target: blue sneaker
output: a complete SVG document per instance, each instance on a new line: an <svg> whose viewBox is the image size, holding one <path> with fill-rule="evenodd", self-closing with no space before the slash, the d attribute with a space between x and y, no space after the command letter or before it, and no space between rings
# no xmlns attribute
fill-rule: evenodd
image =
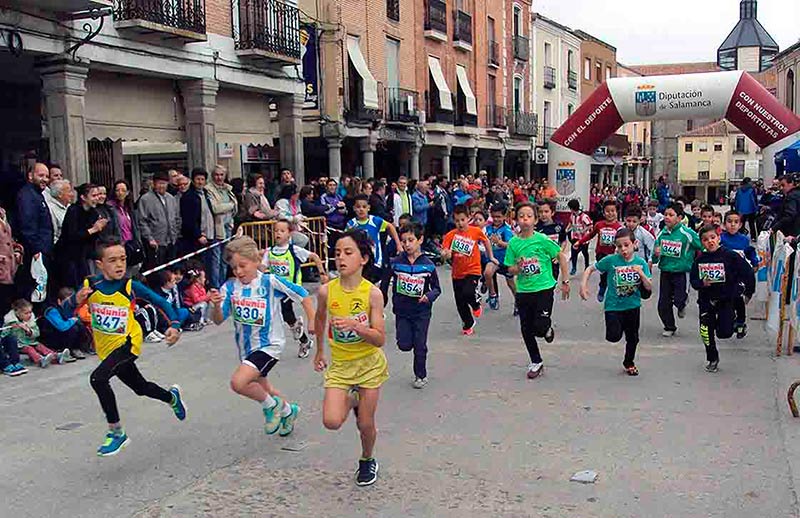
<svg viewBox="0 0 800 518"><path fill-rule="evenodd" d="M271 435L277 432L280 427L281 421L280 411L283 407L284 403L283 399L279 397L274 397L276 405L270 408L263 408L263 411L265 419L265 423L264 430L266 434Z"/></svg>
<svg viewBox="0 0 800 518"><path fill-rule="evenodd" d="M300 407L293 403L290 404L291 412L288 416L281 418L280 423L278 434L282 437L285 437L289 435L293 432L295 422L300 411Z"/></svg>
<svg viewBox="0 0 800 518"><path fill-rule="evenodd" d="M488 298L488 304L491 309L494 310L499 310L499 298L496 296Z"/></svg>
<svg viewBox="0 0 800 518"><path fill-rule="evenodd" d="M577 268L576 267L572 267L570 271L570 276L575 276L577 272Z"/></svg>
<svg viewBox="0 0 800 518"><path fill-rule="evenodd" d="M598 292L597 297L598 304L599 303L603 303L605 294L602 292Z"/></svg>
<svg viewBox="0 0 800 518"><path fill-rule="evenodd" d="M122 449L128 445L129 439L123 430L116 432L109 430L105 437L104 443L97 449L97 455L103 457L116 455Z"/></svg>
<svg viewBox="0 0 800 518"><path fill-rule="evenodd" d="M28 369L21 363L17 363L15 366L19 374L26 374L28 373Z"/></svg>
<svg viewBox="0 0 800 518"><path fill-rule="evenodd" d="M3 370L3 374L13 377L18 376L22 374L22 372L18 370L16 365L7 365Z"/></svg>
<svg viewBox="0 0 800 518"><path fill-rule="evenodd" d="M179 385L175 384L170 387L169 391L173 397L171 404L170 404L177 418L182 421L185 420L187 412L187 408L182 398L181 394L181 390Z"/></svg>

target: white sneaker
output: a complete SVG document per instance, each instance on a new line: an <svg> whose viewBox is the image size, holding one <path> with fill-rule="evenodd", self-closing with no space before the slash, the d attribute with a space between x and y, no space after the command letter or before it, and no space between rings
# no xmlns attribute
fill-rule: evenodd
<svg viewBox="0 0 800 518"><path fill-rule="evenodd" d="M417 389L421 389L425 387L427 384L427 378L415 378L414 382L412 384L413 388Z"/></svg>
<svg viewBox="0 0 800 518"><path fill-rule="evenodd" d="M531 362L528 367L527 376L530 380L538 377L543 373L543 363L533 363Z"/></svg>
<svg viewBox="0 0 800 518"><path fill-rule="evenodd" d="M165 335L156 330L153 331L153 332L158 339L163 341L166 337Z"/></svg>
<svg viewBox="0 0 800 518"><path fill-rule="evenodd" d="M57 354L57 363L59 364L63 364L75 361L72 357L70 352L69 349L65 349L63 350Z"/></svg>
<svg viewBox="0 0 800 518"><path fill-rule="evenodd" d="M661 337L672 337L675 335L676 331L675 330L669 331L671 330L664 330L661 335L663 336Z"/></svg>
<svg viewBox="0 0 800 518"><path fill-rule="evenodd" d="M145 341L149 343L156 343L160 342L164 339L158 335L156 331L153 331L145 337Z"/></svg>

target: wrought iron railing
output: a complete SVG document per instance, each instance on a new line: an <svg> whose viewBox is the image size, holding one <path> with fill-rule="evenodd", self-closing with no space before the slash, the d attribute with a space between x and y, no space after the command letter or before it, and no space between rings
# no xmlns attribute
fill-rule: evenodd
<svg viewBox="0 0 800 518"><path fill-rule="evenodd" d="M545 88L550 89L554 89L556 85L556 72L554 67L545 65L543 68L543 83Z"/></svg>
<svg viewBox="0 0 800 518"><path fill-rule="evenodd" d="M301 48L299 28L299 9L280 0L232 0L232 8L235 46L237 50L262 50L294 59L299 60L301 56Z"/></svg>
<svg viewBox="0 0 800 518"><path fill-rule="evenodd" d="M367 122L371 123L382 119L384 115L383 109L367 107L364 103L362 85L357 81L352 81L349 88L359 88L352 95L348 97L348 105L345 111L345 119L350 122L359 122L363 123ZM385 106L384 91L382 83L377 82L378 106L380 107Z"/></svg>
<svg viewBox="0 0 800 518"><path fill-rule="evenodd" d="M567 76L569 89L574 90L578 89L577 88L577 72L573 70L568 70Z"/></svg>
<svg viewBox="0 0 800 518"><path fill-rule="evenodd" d="M442 123L453 124L455 119L453 110L446 110L441 108L439 101L439 92L429 90L425 92L426 110L426 120L430 123ZM451 95L451 103L455 106L455 96Z"/></svg>
<svg viewBox="0 0 800 518"><path fill-rule="evenodd" d="M490 104L486 106L487 120L487 125L494 128L499 128L503 129L507 128L506 108L503 106L495 104Z"/></svg>
<svg viewBox="0 0 800 518"><path fill-rule="evenodd" d="M488 64L491 65L499 66L500 62L500 53L499 44L495 41L489 39L488 46Z"/></svg>
<svg viewBox="0 0 800 518"><path fill-rule="evenodd" d="M386 8L387 18L396 21L400 21L400 0L386 0Z"/></svg>
<svg viewBox="0 0 800 518"><path fill-rule="evenodd" d="M204 34L206 33L206 13L204 0L115 0L113 9L114 21L142 20L178 29Z"/></svg>
<svg viewBox="0 0 800 518"><path fill-rule="evenodd" d="M519 35L514 35L513 38L513 50L515 59L526 61L529 59L530 50L529 39L526 37Z"/></svg>
<svg viewBox="0 0 800 518"><path fill-rule="evenodd" d="M425 30L432 30L447 34L446 2L442 0L426 0L426 4L424 27Z"/></svg>
<svg viewBox="0 0 800 518"><path fill-rule="evenodd" d="M538 136L538 116L534 113L516 111L511 114L512 123L511 128L512 133L518 135L534 137Z"/></svg>
<svg viewBox="0 0 800 518"><path fill-rule="evenodd" d="M419 97L418 92L398 87L388 87L386 91L387 108L386 115L386 120L393 122L410 122L408 123L418 122L418 99Z"/></svg>
<svg viewBox="0 0 800 518"><path fill-rule="evenodd" d="M453 40L462 42L467 44L472 45L473 41L472 28L472 18L470 14L460 10L454 10L454 25Z"/></svg>

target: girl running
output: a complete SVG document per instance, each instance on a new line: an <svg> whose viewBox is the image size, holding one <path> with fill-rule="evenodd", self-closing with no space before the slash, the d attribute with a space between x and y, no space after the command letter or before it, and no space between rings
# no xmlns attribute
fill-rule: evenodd
<svg viewBox="0 0 800 518"><path fill-rule="evenodd" d="M315 328L327 331L331 349L330 365L324 355L325 340L322 331L317 334L317 350L313 365L318 372L325 370L323 413L323 425L330 430L338 430L344 423L351 408L355 413L361 437L362 451L355 483L360 486L372 485L377 479L379 466L373 455L377 434L375 415L382 385L389 378L387 361L382 348L385 341L383 309L383 297L379 289L363 278L363 270L372 260L372 242L365 232L353 229L344 233L335 245L335 263L340 276L319 288Z"/></svg>

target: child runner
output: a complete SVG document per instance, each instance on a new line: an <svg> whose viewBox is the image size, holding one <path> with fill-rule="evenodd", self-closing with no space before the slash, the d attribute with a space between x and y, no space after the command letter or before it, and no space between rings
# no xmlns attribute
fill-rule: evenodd
<svg viewBox="0 0 800 518"><path fill-rule="evenodd" d="M736 300L744 297L744 304L748 302L755 290L755 279L752 267L745 259L735 252L720 246L720 238L714 226L706 226L701 229L702 244L706 250L693 263L690 275L691 284L698 292L698 303L700 314L700 335L706 350L707 361L706 370L710 372L717 372L719 362L719 355L716 345L716 338L726 339L733 335L735 314L734 306Z"/></svg>
<svg viewBox="0 0 800 518"><path fill-rule="evenodd" d="M476 294L476 299L480 302L482 294L486 294L490 284L486 279L486 271L489 261L484 241L478 241L478 248L480 253L481 267L481 276L479 280L479 285ZM480 206L470 206L470 226L480 229L488 239L486 230L487 222L486 214ZM487 300L491 299L491 292Z"/></svg>
<svg viewBox="0 0 800 518"><path fill-rule="evenodd" d="M91 325L96 352L101 364L90 374L90 383L97 395L109 426L109 430L102 445L97 450L98 456L110 456L116 454L130 442L121 424L115 397L109 381L115 376L138 395L159 400L170 405L176 417L181 421L185 420L187 410L178 385L172 385L169 390L145 379L134 363L140 357L143 334L140 325L134 317L135 298L143 299L155 305L168 316L172 324L165 334L166 343L173 345L179 338L179 324L169 303L143 284L126 276L126 249L119 241L102 241L98 244L95 264L99 274L85 280L83 287L65 302L64 306L73 311L86 302L91 314Z"/></svg>
<svg viewBox="0 0 800 518"><path fill-rule="evenodd" d="M315 328L321 331L317 335L317 350L314 360L314 367L319 372L325 370L325 394L323 404L323 424L327 429L338 430L344 423L351 408L354 409L361 438L362 452L356 476L356 484L360 486L372 485L377 479L379 466L373 455L377 434L375 418L381 386L389 377L387 361L383 349L385 336L382 293L362 276L363 269L372 261L372 244L365 232L358 230L349 230L336 242L335 261L340 276L319 288ZM324 356L324 333L328 336L331 349L330 365Z"/></svg>
<svg viewBox="0 0 800 518"><path fill-rule="evenodd" d="M554 221L556 206L556 202L552 200L544 200L539 203L538 211L539 219L536 227L536 231L544 235L559 245L565 254L567 250L567 237L565 227L559 223ZM557 262L552 263L553 277L558 281L559 270L559 266Z"/></svg>
<svg viewBox="0 0 800 518"><path fill-rule="evenodd" d="M648 204L647 211L647 223L650 228L654 230L656 234L661 230L664 217L658 210L658 201L653 201Z"/></svg>
<svg viewBox="0 0 800 518"><path fill-rule="evenodd" d="M480 257L479 242L484 244L490 262L497 262L493 255L491 243L482 230L469 224L469 217L467 207L463 205L459 205L454 208L454 220L456 228L447 233L443 239L442 257L446 260L452 258L452 279L456 306L462 322L462 335L474 335L475 319L482 315L482 308L480 302L476 297L476 289L482 273Z"/></svg>
<svg viewBox="0 0 800 518"><path fill-rule="evenodd" d="M751 244L750 237L739 232L742 227L741 216L736 210L730 210L725 217L725 231L721 235L721 246L728 250L734 251L746 259L755 272L758 268L759 260L756 250ZM734 300L735 320L735 328L737 339L741 339L745 337L747 333L746 314L746 306L743 297L738 297Z"/></svg>
<svg viewBox="0 0 800 518"><path fill-rule="evenodd" d="M658 305L658 312L664 328L662 336L668 337L674 336L677 329L673 312L673 305L678 309L678 318L684 318L688 295L686 275L691 269L696 252L702 250L702 245L698 236L694 231L686 227L681 221L684 217L682 206L676 202L671 204L664 210L665 225L656 239L653 255L653 264L657 263L661 272Z"/></svg>
<svg viewBox="0 0 800 518"><path fill-rule="evenodd" d="M639 372L635 364L635 357L639 339L641 296L642 290L648 292L652 290L650 269L646 260L634 252L635 244L634 233L629 227L618 230L615 239L617 253L606 257L584 271L580 291L581 299L588 300L588 279L595 270L610 274L609 279L610 288L605 303L606 340L613 343L619 342L624 335L626 343L623 366L628 375L637 376Z"/></svg>
<svg viewBox="0 0 800 518"><path fill-rule="evenodd" d="M593 222L589 214L581 210L579 199L573 199L568 202L568 207L570 210L570 222L567 227L570 243L574 245L590 233L593 225ZM570 276L577 274L577 267L578 255L583 254L585 269L589 267L589 247L588 243L584 243L577 248L573 246L571 256L571 265Z"/></svg>
<svg viewBox="0 0 800 518"><path fill-rule="evenodd" d="M388 275L384 276L382 292L388 292L390 284L394 284L392 307L395 317L397 344L401 351L413 351L414 388L421 389L427 384L427 339L433 303L441 293L439 281L435 265L430 259L421 254L421 246L424 238L422 226L416 221L400 228L400 238L404 251L390 262Z"/></svg>
<svg viewBox="0 0 800 518"><path fill-rule="evenodd" d="M701 222L700 227L714 225L714 216L715 212L714 208L708 205L703 205L700 210L700 216Z"/></svg>
<svg viewBox="0 0 800 518"><path fill-rule="evenodd" d="M598 236L597 243L595 249L595 258L597 262L607 255L612 255L615 251L614 241L617 231L623 226L617 219L617 206L615 201L611 200L606 200L603 205L603 212L604 220L598 221L590 232L573 245L573 249L579 249L581 245L587 244L594 236ZM598 293L597 298L598 302L603 302L607 285L607 274L601 273Z"/></svg>
<svg viewBox="0 0 800 518"><path fill-rule="evenodd" d="M635 205L627 207L625 214L625 226L632 232L634 241L634 247L636 255L644 259L646 263L650 263L652 256L655 242L655 238L653 234L641 226L642 216L641 209Z"/></svg>
<svg viewBox="0 0 800 518"><path fill-rule="evenodd" d="M510 274L504 263L505 254L509 242L514 235L510 225L506 221L507 206L503 204L496 204L491 208L492 224L486 227L486 233L492 245L492 251L499 264L489 263L486 266L485 276L490 290L494 295L494 299L490 295L489 307L495 310L499 309L499 287L496 279L498 273L504 277L515 301L516 295L516 287L514 276ZM518 309L514 301L514 316L518 316Z"/></svg>
<svg viewBox="0 0 800 518"><path fill-rule="evenodd" d="M282 437L292 433L297 416L300 410L299 406L283 399L266 377L278 362L285 343L282 324L280 303L287 298L302 304L309 322L313 322L314 312L312 301L307 291L301 286L290 282L279 276L260 272L261 254L255 241L248 237L238 237L225 246L225 260L231 266L234 278L228 280L219 290L212 290L211 300L212 304L211 318L217 326L232 316L234 322L235 338L241 362L233 374L230 385L233 391L261 404L265 421L264 432L270 435L276 432Z"/></svg>
<svg viewBox="0 0 800 518"><path fill-rule="evenodd" d="M504 263L512 274L518 275L516 300L519 311L521 331L530 359L530 363L527 370L527 377L532 380L543 373L543 364L536 337L543 337L547 343L552 343L555 337L551 319L556 281L553 275L551 265L554 259L558 259L562 275L561 285L562 299L568 299L570 290L570 281L567 275L568 262L559 245L542 234L535 231L537 220L537 207L529 203L519 204L516 211L519 234L512 238L506 251Z"/></svg>
<svg viewBox="0 0 800 518"><path fill-rule="evenodd" d="M274 245L268 248L263 255L262 264L265 270L293 284L303 286L302 265L310 260L314 263L320 274L320 282L323 284L328 282L328 276L322 260L317 254L290 243L292 233L290 221L283 219L274 222L273 229ZM299 342L298 357L305 358L309 355L312 344L304 329L304 322L302 318L295 315L293 304L291 298L284 298L281 302L281 312L284 322L292 328L294 339Z"/></svg>
<svg viewBox="0 0 800 518"><path fill-rule="evenodd" d="M356 228L365 232L371 241L373 249L373 256L374 260L373 267L366 269L366 278L371 282L377 284L382 278L383 274L382 270L383 264L383 260L381 242L381 233L388 232L394 241L397 251L401 250L400 240L396 230L393 224L379 217L369 215L370 206L369 203L369 196L365 194L359 194L354 197L354 207L355 217L347 223L346 229L351 229ZM386 300L386 293L384 297Z"/></svg>

